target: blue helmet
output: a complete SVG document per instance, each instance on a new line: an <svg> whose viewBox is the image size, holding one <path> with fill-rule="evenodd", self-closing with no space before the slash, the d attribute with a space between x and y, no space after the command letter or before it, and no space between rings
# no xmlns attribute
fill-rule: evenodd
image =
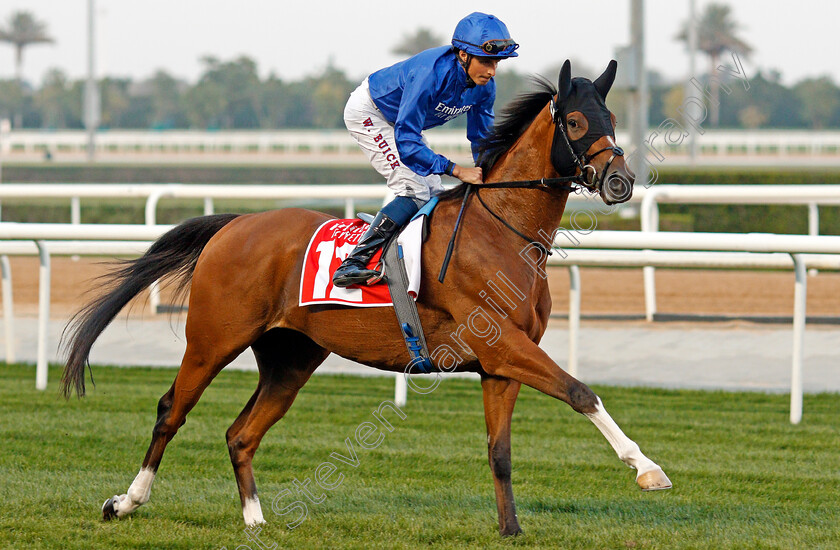
<svg viewBox="0 0 840 550"><path fill-rule="evenodd" d="M452 40L453 46L474 56L500 58L506 58L519 56L515 51L519 46L511 37L506 25L500 20L494 16L478 12L474 12L461 20L456 27Z"/></svg>

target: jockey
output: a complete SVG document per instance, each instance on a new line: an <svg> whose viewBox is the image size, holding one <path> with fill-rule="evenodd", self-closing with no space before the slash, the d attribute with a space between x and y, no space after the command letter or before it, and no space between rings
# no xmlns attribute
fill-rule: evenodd
<svg viewBox="0 0 840 550"><path fill-rule="evenodd" d="M344 112L346 126L373 166L387 181L396 198L380 210L358 244L333 275L333 285L340 287L362 284L380 276L379 272L366 268L370 259L431 197L443 191L440 174L447 174L467 183L478 184L483 182L481 168L460 166L429 148L422 134L424 130L441 125L463 114L467 114L467 136L471 143L474 161L477 157L480 143L491 132L494 116L495 84L493 80L499 60L517 56L518 44L512 40L505 24L494 16L476 12L462 19L456 27L450 46L429 49L401 62L371 74L350 96Z"/></svg>

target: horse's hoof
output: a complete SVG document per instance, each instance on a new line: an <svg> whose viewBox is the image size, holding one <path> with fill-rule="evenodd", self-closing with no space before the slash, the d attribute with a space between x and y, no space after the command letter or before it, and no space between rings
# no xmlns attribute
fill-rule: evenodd
<svg viewBox="0 0 840 550"><path fill-rule="evenodd" d="M665 490L672 488L672 483L661 469L657 469L645 473L638 476L636 480L637 483L643 491Z"/></svg>
<svg viewBox="0 0 840 550"><path fill-rule="evenodd" d="M115 501L114 497L108 499L103 503L102 507L103 521L109 521L112 519L118 517L114 505Z"/></svg>

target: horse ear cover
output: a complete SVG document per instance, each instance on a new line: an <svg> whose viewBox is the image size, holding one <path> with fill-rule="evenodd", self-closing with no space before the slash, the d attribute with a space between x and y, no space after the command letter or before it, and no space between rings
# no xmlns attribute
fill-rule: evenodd
<svg viewBox="0 0 840 550"><path fill-rule="evenodd" d="M598 77L593 84L601 97L604 101L613 84L616 75L617 63L615 60L611 60L603 74Z"/></svg>
<svg viewBox="0 0 840 550"><path fill-rule="evenodd" d="M558 102L562 101L570 95L571 91L571 68L570 61L567 59L562 66L559 77L558 86Z"/></svg>

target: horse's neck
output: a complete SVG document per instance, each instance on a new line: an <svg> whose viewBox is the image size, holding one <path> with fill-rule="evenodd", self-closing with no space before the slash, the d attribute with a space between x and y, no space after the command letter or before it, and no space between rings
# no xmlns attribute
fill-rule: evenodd
<svg viewBox="0 0 840 550"><path fill-rule="evenodd" d="M514 188L486 190L480 196L494 211L524 234L534 238L538 237L540 230L550 234L559 226L568 193L533 189ZM547 106L535 119L531 125L505 154L501 156L487 177L487 182L502 182L558 177L550 161L550 152L553 135L553 127Z"/></svg>

